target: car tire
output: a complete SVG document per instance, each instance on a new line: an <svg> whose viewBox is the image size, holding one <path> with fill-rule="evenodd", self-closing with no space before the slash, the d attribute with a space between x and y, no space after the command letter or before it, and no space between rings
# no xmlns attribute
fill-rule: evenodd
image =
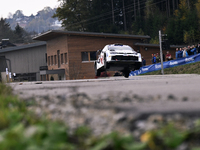
<svg viewBox="0 0 200 150"><path fill-rule="evenodd" d="M128 78L130 73L130 71L124 71L123 74L125 78Z"/></svg>
<svg viewBox="0 0 200 150"><path fill-rule="evenodd" d="M95 64L95 74L96 76L100 76L101 72L99 69L98 70Z"/></svg>
<svg viewBox="0 0 200 150"><path fill-rule="evenodd" d="M104 68L106 71L107 67L106 56L106 55L104 55Z"/></svg>

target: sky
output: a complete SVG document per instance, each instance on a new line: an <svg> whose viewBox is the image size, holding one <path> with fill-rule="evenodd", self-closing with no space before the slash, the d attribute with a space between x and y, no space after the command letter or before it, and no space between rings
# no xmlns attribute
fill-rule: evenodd
<svg viewBox="0 0 200 150"><path fill-rule="evenodd" d="M31 14L36 15L38 11L42 10L43 8L48 6L52 8L54 8L58 7L59 3L58 0L2 0L1 3L0 13L0 17L7 18L8 18L9 13L13 14L18 10L22 10L23 14L26 16L30 16Z"/></svg>

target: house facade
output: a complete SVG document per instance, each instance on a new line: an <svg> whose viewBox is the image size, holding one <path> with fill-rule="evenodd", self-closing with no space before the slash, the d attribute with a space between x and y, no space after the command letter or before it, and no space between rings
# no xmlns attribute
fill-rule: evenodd
<svg viewBox="0 0 200 150"><path fill-rule="evenodd" d="M46 41L47 47L46 45L47 51L47 60L48 70L44 71L41 71L41 77L48 80L55 79L55 80L60 79L84 79L95 78L94 62L96 59L96 51L103 48L106 44L120 43L130 45L134 50L138 51L138 46L135 45L135 43L142 43L146 41L151 37L147 36L131 35L115 34L97 33L85 32L74 32L70 31L52 30L32 39L42 41Z"/></svg>
<svg viewBox="0 0 200 150"><path fill-rule="evenodd" d="M37 43L28 44L21 46L10 47L6 48L0 49L0 72L5 72L7 71L12 73L13 78L18 80L19 81L25 80L30 81L39 81L40 79L40 68L46 68L42 66L47 66L46 55L46 42L35 42Z"/></svg>

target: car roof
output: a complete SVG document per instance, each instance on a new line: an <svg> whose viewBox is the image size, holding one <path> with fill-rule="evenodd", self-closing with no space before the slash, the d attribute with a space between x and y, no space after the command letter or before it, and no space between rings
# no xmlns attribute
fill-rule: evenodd
<svg viewBox="0 0 200 150"><path fill-rule="evenodd" d="M107 46L127 46L129 45L120 44L121 43L117 43L115 44L110 44ZM129 46L129 47L130 47L131 46Z"/></svg>

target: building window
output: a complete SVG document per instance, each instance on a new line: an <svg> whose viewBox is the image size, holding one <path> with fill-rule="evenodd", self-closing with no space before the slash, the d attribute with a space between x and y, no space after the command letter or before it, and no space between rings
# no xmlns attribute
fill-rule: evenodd
<svg viewBox="0 0 200 150"><path fill-rule="evenodd" d="M45 53L45 58L47 64L47 53Z"/></svg>
<svg viewBox="0 0 200 150"><path fill-rule="evenodd" d="M67 53L64 53L65 60L65 64L67 64Z"/></svg>
<svg viewBox="0 0 200 150"><path fill-rule="evenodd" d="M82 60L83 61L89 61L88 56L88 52L81 52Z"/></svg>
<svg viewBox="0 0 200 150"><path fill-rule="evenodd" d="M57 57L58 56L54 55L54 64L57 65Z"/></svg>
<svg viewBox="0 0 200 150"><path fill-rule="evenodd" d="M96 59L96 51L91 51L93 52L81 52L82 60L83 61L95 61Z"/></svg>
<svg viewBox="0 0 200 150"><path fill-rule="evenodd" d="M48 56L48 66L50 66L50 56Z"/></svg>
<svg viewBox="0 0 200 150"><path fill-rule="evenodd" d="M51 65L53 65L53 56L51 56Z"/></svg>
<svg viewBox="0 0 200 150"><path fill-rule="evenodd" d="M61 64L63 64L64 63L63 58L63 54L61 54Z"/></svg>
<svg viewBox="0 0 200 150"><path fill-rule="evenodd" d="M57 50L58 63L58 68L60 68L60 50Z"/></svg>
<svg viewBox="0 0 200 150"><path fill-rule="evenodd" d="M90 52L90 61L95 61L96 59L96 51L92 51L94 52Z"/></svg>

